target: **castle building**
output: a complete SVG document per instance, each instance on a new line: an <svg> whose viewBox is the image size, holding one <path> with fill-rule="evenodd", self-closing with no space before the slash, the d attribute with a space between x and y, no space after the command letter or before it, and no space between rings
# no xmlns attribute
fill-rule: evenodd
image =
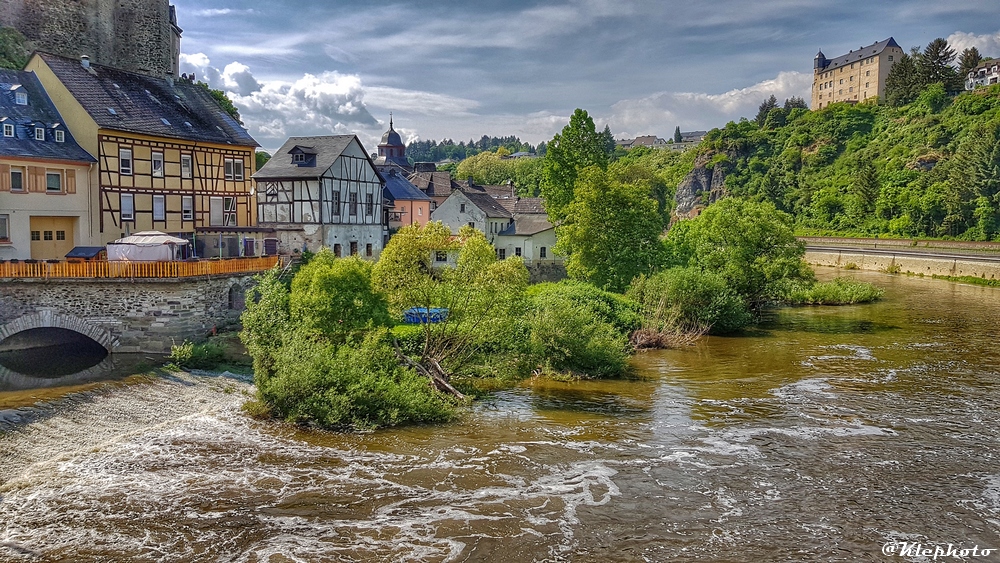
<svg viewBox="0 0 1000 563"><path fill-rule="evenodd" d="M965 86L965 90L973 90L979 87L983 87L997 84L1000 80L1000 60L996 59L990 59L983 61L969 72L966 77Z"/></svg>
<svg viewBox="0 0 1000 563"><path fill-rule="evenodd" d="M29 40L35 50L76 58L86 54L93 63L153 76L178 76L181 30L177 23L175 7L165 0L4 0L0 4L0 26L15 28Z"/></svg>
<svg viewBox="0 0 1000 563"><path fill-rule="evenodd" d="M847 54L828 60L821 50L814 59L814 79L812 88L811 109L821 109L838 102L857 103L872 98L884 99L886 80L892 67L904 53L901 47L891 38L851 51Z"/></svg>

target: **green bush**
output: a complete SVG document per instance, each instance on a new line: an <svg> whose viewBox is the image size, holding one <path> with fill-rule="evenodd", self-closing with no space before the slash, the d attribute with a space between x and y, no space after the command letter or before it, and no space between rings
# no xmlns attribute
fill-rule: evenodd
<svg viewBox="0 0 1000 563"><path fill-rule="evenodd" d="M169 359L178 366L190 369L213 369L225 362L225 351L223 347L217 344L209 342L196 344L186 340L181 345L172 345Z"/></svg>
<svg viewBox="0 0 1000 563"><path fill-rule="evenodd" d="M360 345L345 344L339 347L315 340L303 332L289 335L279 353L274 376L258 383L259 398L270 407L274 415L296 424L309 424L329 428L376 428L412 423L449 421L455 416L455 405L444 396L431 388L428 379L400 365L391 346L386 341L388 333L384 328L370 332Z"/></svg>
<svg viewBox="0 0 1000 563"><path fill-rule="evenodd" d="M627 295L641 305L646 327L661 332L703 333L707 332L720 333L732 332L748 326L754 320L746 304L726 283L720 275L689 267L665 270L650 277L640 276L633 281Z"/></svg>
<svg viewBox="0 0 1000 563"><path fill-rule="evenodd" d="M785 301L789 304L800 305L843 305L873 302L881 298L884 294L884 290L870 283L862 282L848 278L837 278L828 282L816 283L810 286L796 288L791 291Z"/></svg>
<svg viewBox="0 0 1000 563"><path fill-rule="evenodd" d="M624 374L628 366L628 343L626 335L618 330L611 324L594 315L591 309L568 296L550 291L534 296L529 314L530 348L533 357L549 370L598 377L610 377Z"/></svg>
<svg viewBox="0 0 1000 563"><path fill-rule="evenodd" d="M643 319L640 310L639 304L629 298L619 294L599 289L591 283L569 280L565 280L557 283L542 283L531 286L528 290L528 296L532 299L545 299L551 296L556 295L570 300L586 309L594 316L604 322L611 324L615 329L624 334L629 334L640 327Z"/></svg>

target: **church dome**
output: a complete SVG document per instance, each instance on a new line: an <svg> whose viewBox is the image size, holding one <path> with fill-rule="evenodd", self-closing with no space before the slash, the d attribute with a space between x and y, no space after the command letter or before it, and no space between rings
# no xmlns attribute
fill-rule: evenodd
<svg viewBox="0 0 1000 563"><path fill-rule="evenodd" d="M390 128L383 135L381 141L380 146L393 146L398 147L405 146L399 134L394 130L392 120L390 118Z"/></svg>

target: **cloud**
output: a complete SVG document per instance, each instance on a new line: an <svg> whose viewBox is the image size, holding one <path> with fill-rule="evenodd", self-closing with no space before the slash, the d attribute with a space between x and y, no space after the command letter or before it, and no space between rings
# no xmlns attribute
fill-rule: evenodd
<svg viewBox="0 0 1000 563"><path fill-rule="evenodd" d="M984 56L1000 57L1000 31L990 34L977 35L972 33L962 32L956 32L950 35L947 39L949 45L955 49L960 54L965 48L976 47L980 52Z"/></svg>
<svg viewBox="0 0 1000 563"><path fill-rule="evenodd" d="M223 9L204 9L193 11L192 14L199 17L212 17L234 15L248 15L257 13L252 9L234 9L227 8Z"/></svg>
<svg viewBox="0 0 1000 563"><path fill-rule="evenodd" d="M780 72L776 78L760 82L750 87L735 89L719 94L680 92L660 92L644 98L622 100L611 106L610 125L617 136L622 137L650 134L664 136L679 125L683 129L707 129L723 126L726 122L744 117L752 117L756 114L759 104L772 94L780 101L793 96L809 99L812 80L811 74L795 72Z"/></svg>
<svg viewBox="0 0 1000 563"><path fill-rule="evenodd" d="M367 87L366 92L368 101L375 105L391 108L395 111L404 111L426 115L458 115L471 116L470 112L480 104L476 101L437 93L401 89L390 87Z"/></svg>

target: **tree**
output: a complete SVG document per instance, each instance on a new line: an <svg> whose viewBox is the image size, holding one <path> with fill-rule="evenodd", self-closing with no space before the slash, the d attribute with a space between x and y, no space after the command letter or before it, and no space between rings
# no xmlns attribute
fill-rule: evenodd
<svg viewBox="0 0 1000 563"><path fill-rule="evenodd" d="M863 216L873 211L881 188L879 177L877 171L870 161L865 161L859 164L853 181L850 190L855 197L858 204L858 215Z"/></svg>
<svg viewBox="0 0 1000 563"><path fill-rule="evenodd" d="M891 68L886 79L886 100L889 105L897 107L913 102L917 97L922 89L923 84L918 70L916 61L914 56L904 53Z"/></svg>
<svg viewBox="0 0 1000 563"><path fill-rule="evenodd" d="M791 282L811 278L811 272L803 261L804 245L794 237L791 216L777 210L771 202L755 202L731 196L711 205L695 219L677 224L667 234L666 243L673 265L688 266L719 274L733 290L745 300L752 310L759 311L767 302L784 296Z"/></svg>
<svg viewBox="0 0 1000 563"><path fill-rule="evenodd" d="M783 108L787 113L794 109L808 109L808 105L802 97L796 97L794 96L785 100Z"/></svg>
<svg viewBox="0 0 1000 563"><path fill-rule="evenodd" d="M233 102L228 96L225 91L213 89L207 84L200 81L196 83L203 88L214 98L221 108L242 126L243 124L239 111Z"/></svg>
<svg viewBox="0 0 1000 563"><path fill-rule="evenodd" d="M18 30L8 27L0 27L0 68L8 69L21 70L27 64L30 52L26 44L27 40Z"/></svg>
<svg viewBox="0 0 1000 563"><path fill-rule="evenodd" d="M255 380L263 381L274 374L283 338L291 329L289 309L289 288L281 281L281 269L275 268L256 277L257 285L247 294L246 307L240 318L243 328L240 333L240 338L253 361Z"/></svg>
<svg viewBox="0 0 1000 563"><path fill-rule="evenodd" d="M567 272L571 278L588 281L601 288L622 293L636 275L650 273L660 265L662 258L662 247L659 241L663 223L657 209L657 203L649 195L652 187L645 183L624 183L613 178L605 171L595 166L584 170L578 178L573 202L567 207L566 219L556 228L557 236L556 252L566 256Z"/></svg>
<svg viewBox="0 0 1000 563"><path fill-rule="evenodd" d="M359 257L336 258L328 248L323 248L296 274L292 284L290 298L290 317L296 328L308 334L320 336L335 344L341 344L351 340L359 340L362 335L376 327L390 325L390 320L386 298L374 291L372 285L372 264Z"/></svg>
<svg viewBox="0 0 1000 563"><path fill-rule="evenodd" d="M676 126L674 133L673 139L675 143L679 143L682 142L683 138L681 132L680 126Z"/></svg>
<svg viewBox="0 0 1000 563"><path fill-rule="evenodd" d="M760 104L758 112L755 119L756 122L759 127L763 127L771 110L778 107L776 97L772 94L770 97Z"/></svg>
<svg viewBox="0 0 1000 563"><path fill-rule="evenodd" d="M961 55L959 61L959 68L960 75L963 79L982 61L982 57L977 48L974 46L964 50Z"/></svg>
<svg viewBox="0 0 1000 563"><path fill-rule="evenodd" d="M271 159L272 155L266 151L258 150L255 154L255 158L256 170L259 170Z"/></svg>
<svg viewBox="0 0 1000 563"><path fill-rule="evenodd" d="M410 307L448 309L446 321L422 324L423 341L418 362L426 372L447 382L450 373L461 370L482 350L488 347L496 348L517 325L511 319L523 312L524 293L528 283L528 272L520 258L514 256L498 262L494 249L482 233L470 227L464 227L456 238L439 222L431 222L423 227L412 225L403 228L391 238L373 270L373 285L387 296L392 313L399 316ZM439 252L454 259L453 263L438 261Z"/></svg>
<svg viewBox="0 0 1000 563"><path fill-rule="evenodd" d="M593 120L584 109L576 109L570 119L569 124L546 145L541 193L546 202L546 210L554 223L565 218L566 209L572 201L577 178L580 172L590 166L596 166L604 171L608 166L607 138L605 134L597 132Z"/></svg>
<svg viewBox="0 0 1000 563"><path fill-rule="evenodd" d="M923 86L938 83L943 84L946 90L952 92L961 90L960 79L953 65L956 55L955 50L949 46L947 41L942 38L937 38L928 44L917 61L918 72Z"/></svg>

